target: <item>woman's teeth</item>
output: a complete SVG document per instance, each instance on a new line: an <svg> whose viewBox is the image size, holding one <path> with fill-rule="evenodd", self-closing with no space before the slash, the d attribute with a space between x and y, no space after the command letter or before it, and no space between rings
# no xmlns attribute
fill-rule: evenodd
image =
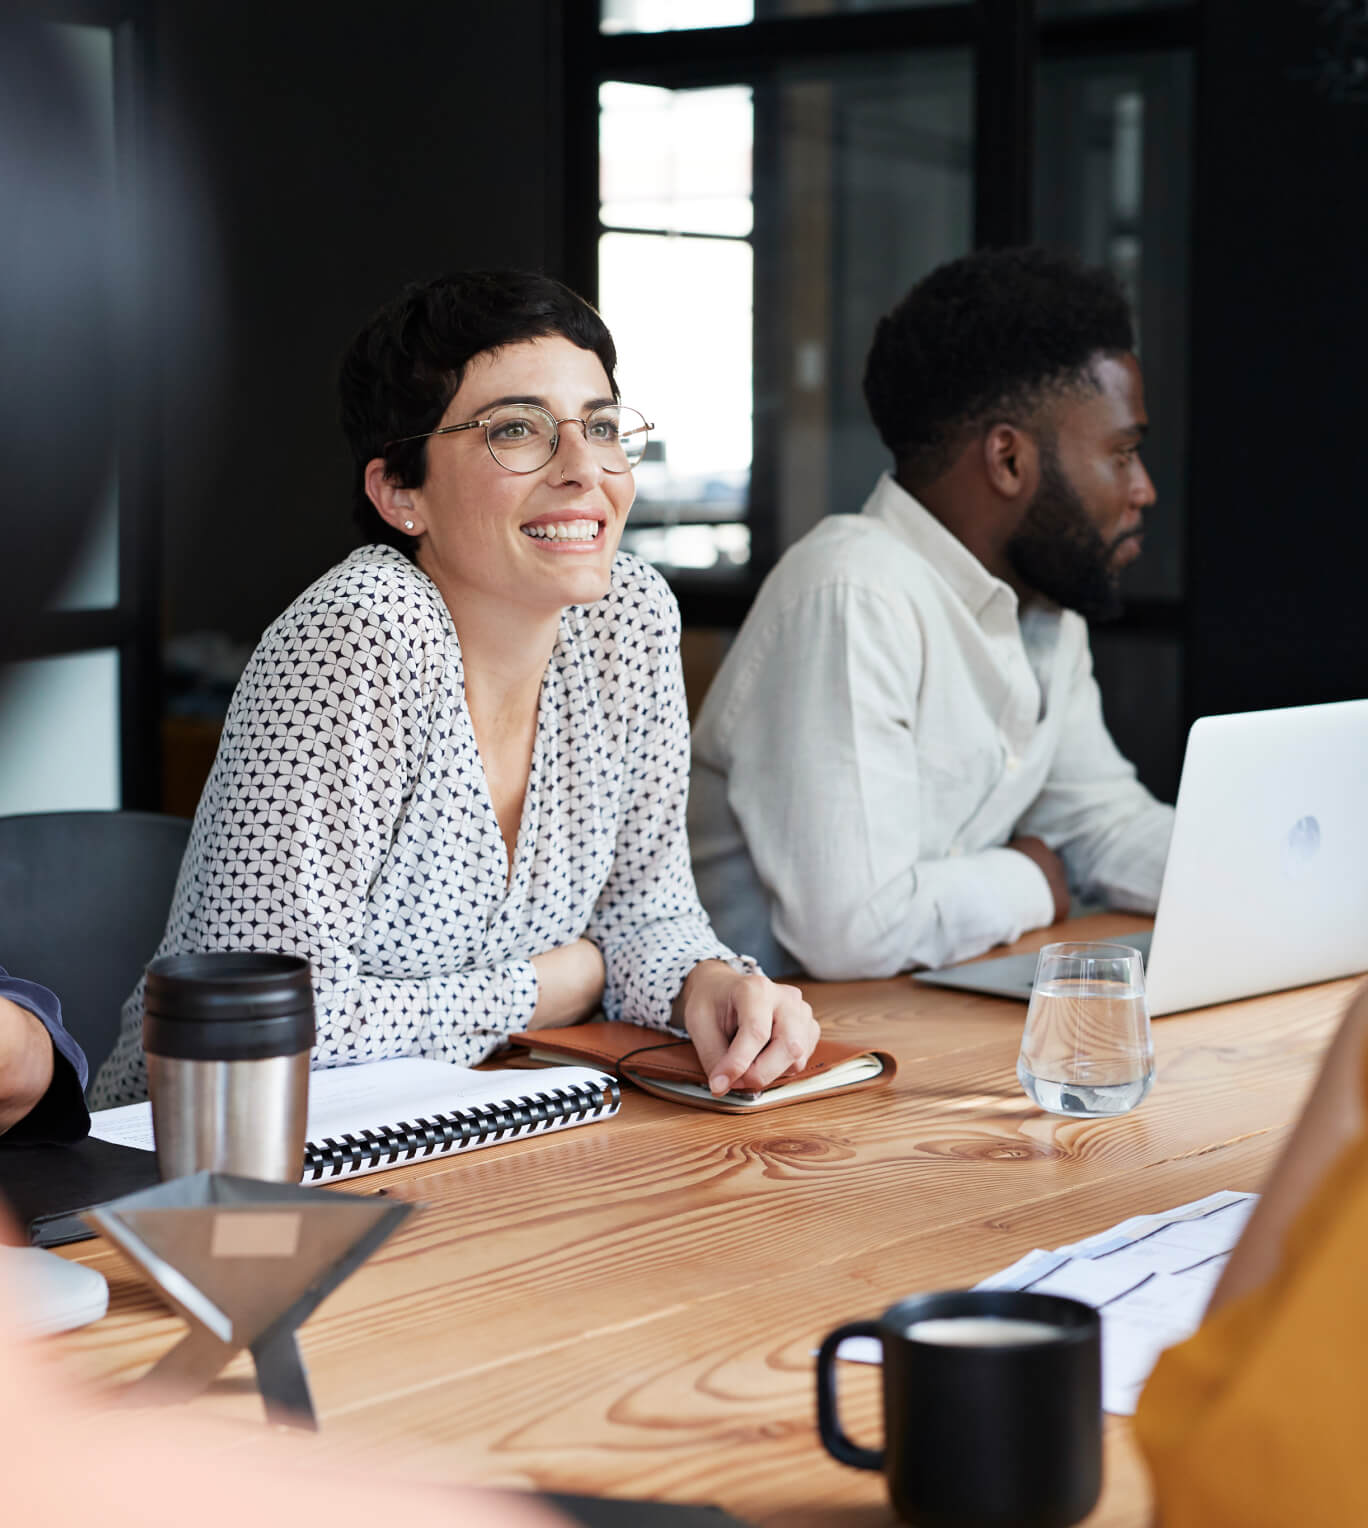
<svg viewBox="0 0 1368 1528"><path fill-rule="evenodd" d="M523 534L538 539L569 541L589 541L595 539L599 531L600 522L596 520L583 520L571 522L537 525L524 525L521 529Z"/></svg>

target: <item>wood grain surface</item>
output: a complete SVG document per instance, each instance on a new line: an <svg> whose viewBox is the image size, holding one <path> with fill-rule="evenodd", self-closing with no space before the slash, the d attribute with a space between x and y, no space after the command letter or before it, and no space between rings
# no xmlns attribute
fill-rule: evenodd
<svg viewBox="0 0 1368 1528"><path fill-rule="evenodd" d="M1077 1122L1043 1114L1022 1095L1014 1071L1025 1005L894 981L806 985L827 1034L893 1051L901 1068L893 1087L746 1118L705 1114L630 1092L613 1122L373 1176L346 1188L416 1201L426 1207L319 1308L300 1334L323 1427L322 1447L409 1473L609 1495L717 1503L755 1525L890 1524L882 1480L831 1461L815 1437L812 1351L826 1330L921 1290L969 1285L1030 1250L1079 1238L1135 1213L1164 1209L1218 1189L1258 1189L1299 1109L1353 982L1336 982L1156 1021L1157 1078L1149 1099L1129 1117ZM113 1389L142 1373L183 1330L104 1242L68 1249L110 1279L110 1315L50 1344L65 1368ZM1149 1521L1149 1490L1125 1420L1108 1418L1105 1495L1089 1524L1117 1528ZM261 1407L242 1359L191 1409L255 1425ZM843 1365L843 1411L855 1436L878 1438L876 1371ZM1138 926L1135 918L1100 914L1071 924L1070 936L1101 937ZM1029 949L1060 935L1056 928L1021 941Z"/></svg>

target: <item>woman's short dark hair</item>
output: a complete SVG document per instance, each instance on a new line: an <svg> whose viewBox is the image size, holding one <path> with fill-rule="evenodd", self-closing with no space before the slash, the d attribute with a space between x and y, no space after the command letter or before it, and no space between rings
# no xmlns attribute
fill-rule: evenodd
<svg viewBox="0 0 1368 1528"><path fill-rule="evenodd" d="M1051 393L1091 385L1090 365L1098 354L1118 354L1134 349L1132 321L1126 297L1115 277L1104 269L1087 267L1071 256L1035 247L976 252L941 266L922 279L878 324L866 366L864 389L873 422L907 478L920 487L935 481L950 465L969 433L997 417L1027 420Z"/></svg>
<svg viewBox="0 0 1368 1528"><path fill-rule="evenodd" d="M386 523L365 493L365 470L372 458L384 457L387 477L402 487L421 488L426 476L428 440L402 440L435 430L462 381L466 366L474 357L512 344L559 335L600 358L615 398L615 345L599 313L566 286L544 275L510 270L454 272L407 288L370 319L347 348L339 372L341 422L355 461L353 515L364 540L386 542L413 557L418 542Z"/></svg>

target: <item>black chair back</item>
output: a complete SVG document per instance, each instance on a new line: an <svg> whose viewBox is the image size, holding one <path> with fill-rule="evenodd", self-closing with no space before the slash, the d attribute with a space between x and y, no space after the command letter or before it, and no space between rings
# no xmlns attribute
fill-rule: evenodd
<svg viewBox="0 0 1368 1528"><path fill-rule="evenodd" d="M9 973L50 987L60 998L64 1023L86 1053L92 1079L118 1038L121 1006L160 943L191 821L152 813L113 811L75 811L0 817L0 963Z"/></svg>

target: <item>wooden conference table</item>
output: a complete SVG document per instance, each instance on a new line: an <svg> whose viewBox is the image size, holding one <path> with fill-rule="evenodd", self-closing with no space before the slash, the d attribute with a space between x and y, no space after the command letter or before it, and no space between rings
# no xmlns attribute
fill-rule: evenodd
<svg viewBox="0 0 1368 1528"><path fill-rule="evenodd" d="M741 1119L684 1109L629 1092L615 1121L355 1181L347 1188L415 1199L427 1205L320 1307L301 1335L326 1446L394 1471L615 1496L717 1503L755 1525L873 1525L893 1522L880 1477L839 1466L822 1451L814 1427L812 1351L824 1331L920 1290L968 1285L1028 1251L1080 1238L1135 1213L1164 1209L1219 1189L1257 1189L1295 1118L1354 981L1336 982L1156 1021L1157 1083L1141 1109L1116 1121L1070 1121L1040 1113L1022 1095L1013 1073L1025 1007L1008 1001L926 988L902 979L808 986L808 995L828 1035L893 1050L901 1068L892 1088ZM183 1330L101 1241L67 1249L107 1274L112 1300L105 1320L53 1342L64 1366L102 1382L135 1378ZM1092 1524L1115 1528L1149 1521L1149 1493L1126 1419L1107 1418L1107 1482ZM242 1358L192 1410L252 1422L262 1414ZM850 1431L877 1436L875 1371L844 1365L843 1392ZM1069 936L1099 937L1137 927L1135 918L1102 915L1076 921ZM1060 936L1058 928L1021 941L1026 949Z"/></svg>

